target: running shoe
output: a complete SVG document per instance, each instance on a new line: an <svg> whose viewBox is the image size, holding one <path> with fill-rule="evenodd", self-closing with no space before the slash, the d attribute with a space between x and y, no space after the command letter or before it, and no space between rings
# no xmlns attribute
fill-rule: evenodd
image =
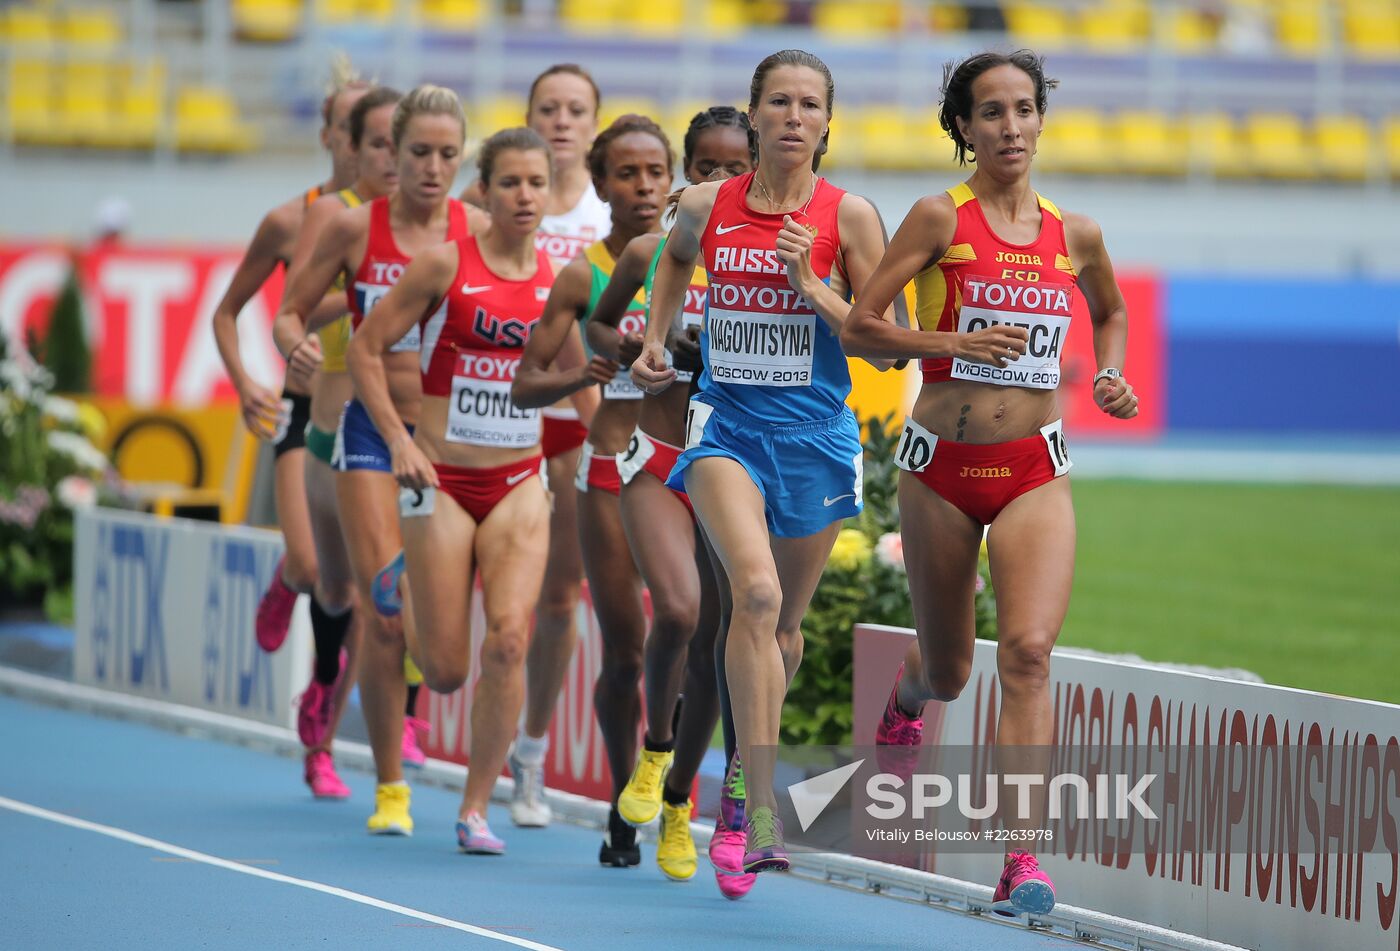
<svg viewBox="0 0 1400 951"><path fill-rule="evenodd" d="M402 549L394 559L377 573L372 584L372 596L376 609L381 615L390 617L400 615L402 608L402 598L399 591L399 581L405 570L405 557Z"/></svg>
<svg viewBox="0 0 1400 951"><path fill-rule="evenodd" d="M750 810L746 822L746 849L743 859L744 872L755 873L766 871L786 871L791 867L784 841L783 825L770 807L760 806Z"/></svg>
<svg viewBox="0 0 1400 951"><path fill-rule="evenodd" d="M609 814L607 831L599 853L599 860L601 865L620 868L639 865L640 861L640 849L636 841L637 833L635 827L627 823L618 812L616 808L611 808Z"/></svg>
<svg viewBox="0 0 1400 951"><path fill-rule="evenodd" d="M693 804L688 801L681 805L663 804L661 810L660 834L656 845L656 862L661 871L673 881L687 881L694 876L697 866L697 853L690 827L690 818Z"/></svg>
<svg viewBox="0 0 1400 951"><path fill-rule="evenodd" d="M992 908L994 912L1009 917L1024 915L1046 915L1054 908L1056 898L1053 884L1032 854L1023 850L1016 850L1006 854L1004 870L994 892Z"/></svg>
<svg viewBox="0 0 1400 951"><path fill-rule="evenodd" d="M260 601L255 617L255 637L260 648L269 653L277 651L285 641L298 594L287 586L283 578L285 555L276 565L271 583Z"/></svg>
<svg viewBox="0 0 1400 951"><path fill-rule="evenodd" d="M730 900L739 900L750 891L756 880L756 875L744 872L743 861L746 844L744 829L744 817L746 798L743 768L736 755L721 787L719 816L708 849L717 884L722 894Z"/></svg>
<svg viewBox="0 0 1400 951"><path fill-rule="evenodd" d="M910 717L898 706L898 685L903 676L904 668L902 664L876 731L876 759L881 771L899 776L907 785L915 772L923 733L923 720L919 717Z"/></svg>
<svg viewBox="0 0 1400 951"><path fill-rule="evenodd" d="M401 756L403 765L420 769L426 761L426 755L421 747L419 737L428 734L431 725L425 720L415 717L405 716L401 747Z"/></svg>
<svg viewBox="0 0 1400 951"><path fill-rule="evenodd" d="M298 733L303 746L310 748L319 747L326 739L332 712L333 698L340 678L344 676L347 658L343 649L340 656L340 671L335 682L329 685L320 683L314 676L298 701L299 708L297 721Z"/></svg>
<svg viewBox="0 0 1400 951"><path fill-rule="evenodd" d="M674 759L674 751L656 752L644 749L640 751L637 764L626 786L618 798L617 811L627 821L635 826L647 823L656 817L662 806L662 786Z"/></svg>
<svg viewBox="0 0 1400 951"><path fill-rule="evenodd" d="M502 855L505 851L505 842L492 833L486 820L479 812L473 811L456 823L456 833L460 851L467 854L494 855Z"/></svg>
<svg viewBox="0 0 1400 951"><path fill-rule="evenodd" d="M520 761L513 747L507 761L514 783L510 807L511 820L516 826L530 828L543 828L548 826L552 818L552 810L544 795L544 764L528 765Z"/></svg>
<svg viewBox="0 0 1400 951"><path fill-rule="evenodd" d="M376 809L367 822L367 827L370 834L411 836L414 824L409 811L411 799L411 788L405 783L378 784L376 788Z"/></svg>
<svg viewBox="0 0 1400 951"><path fill-rule="evenodd" d="M337 774L335 770L331 754L324 750L316 750L306 755L305 762L304 777L315 798L340 800L350 797L350 791Z"/></svg>

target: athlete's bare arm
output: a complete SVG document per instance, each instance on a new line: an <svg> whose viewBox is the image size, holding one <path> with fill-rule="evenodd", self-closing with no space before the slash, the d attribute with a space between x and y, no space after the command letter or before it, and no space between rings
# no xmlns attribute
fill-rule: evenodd
<svg viewBox="0 0 1400 951"><path fill-rule="evenodd" d="M670 315L681 309L701 250L701 240L722 182L704 182L684 188L677 206L676 221L668 235L664 252L659 260L653 281L651 311ZM662 392L675 379L676 371L666 365L665 342L669 326L667 321L649 321L644 339L643 352L632 365L632 377L635 384L645 392L654 394Z"/></svg>
<svg viewBox="0 0 1400 951"><path fill-rule="evenodd" d="M967 334L901 328L884 317L896 295L920 272L936 263L948 249L956 227L956 211L951 198L944 194L923 197L913 206L863 288L857 290L855 301L841 331L841 344L847 355L885 359L959 357L978 362L999 365L998 360L1010 348L1017 353L1024 352L1029 333L1023 328L998 325Z"/></svg>
<svg viewBox="0 0 1400 951"><path fill-rule="evenodd" d="M1128 327L1126 306L1116 280L1100 228L1096 222L1086 216L1066 213L1064 217L1066 239L1071 259L1078 273L1078 285L1085 297L1092 325L1097 368L1122 368L1125 358ZM1094 385L1094 400L1106 414L1119 418L1130 418L1137 415L1139 402L1124 377L1099 379Z"/></svg>
<svg viewBox="0 0 1400 951"><path fill-rule="evenodd" d="M268 420L275 418L279 411L278 394L259 385L248 376L241 360L236 321L242 310L263 285L285 256L294 236L300 209L295 200L278 206L264 216L213 315L213 331L217 347L231 381L239 395L242 416L248 429L261 438L269 438Z"/></svg>
<svg viewBox="0 0 1400 951"><path fill-rule="evenodd" d="M492 220L490 214L483 209L464 201L466 209L467 225L469 233L474 236L479 236L489 230Z"/></svg>
<svg viewBox="0 0 1400 951"><path fill-rule="evenodd" d="M617 331L623 316L639 290L644 286L648 267L662 238L659 234L648 233L638 236L630 241L616 262L613 273L585 325L586 342L595 352L615 361L619 360L622 338Z"/></svg>
<svg viewBox="0 0 1400 951"><path fill-rule="evenodd" d="M393 473L402 485L418 489L439 483L431 463L412 444L412 437L396 411L384 371L383 354L438 305L450 289L458 268L458 243L451 242L436 246L414 257L399 279L366 317L351 338L346 357L347 366L355 385L356 392L391 452L393 459Z"/></svg>
<svg viewBox="0 0 1400 951"><path fill-rule="evenodd" d="M551 365L565 350L571 336L581 348L577 325L579 316L587 309L591 287L591 264L581 255L564 268L557 277L542 315L534 326L523 352L511 390L511 399L522 409L543 408L570 396L577 391L612 378L617 368L614 362L598 355L572 369L552 369Z"/></svg>
<svg viewBox="0 0 1400 951"><path fill-rule="evenodd" d="M357 209L341 209L327 222L315 240L314 250L302 261L302 236L310 239L310 235L300 235L281 306L274 321L273 334L277 347L289 362L289 375L306 380L319 367L322 357L318 338L308 331L308 319L314 315L338 274L348 270L347 257L362 229L357 223L359 217L363 217L367 226L367 216L356 216Z"/></svg>

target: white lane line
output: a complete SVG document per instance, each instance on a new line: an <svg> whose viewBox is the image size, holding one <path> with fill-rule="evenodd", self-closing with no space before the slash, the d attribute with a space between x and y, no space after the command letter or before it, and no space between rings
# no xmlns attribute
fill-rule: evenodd
<svg viewBox="0 0 1400 951"><path fill-rule="evenodd" d="M296 886L358 903L433 924L535 951L562 951L560 949L414 909L341 888L265 870L181 847L117 828L92 822L0 796L0 807L23 814L102 835L192 861L272 881Z"/></svg>

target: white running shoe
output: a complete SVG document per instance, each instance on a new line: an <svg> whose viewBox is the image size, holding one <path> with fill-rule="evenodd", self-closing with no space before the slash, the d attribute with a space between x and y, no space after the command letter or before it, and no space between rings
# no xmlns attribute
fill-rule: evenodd
<svg viewBox="0 0 1400 951"><path fill-rule="evenodd" d="M552 811L544 795L544 772L542 764L532 766L519 762L513 748L507 762L515 783L510 806L511 819L516 826L531 828L546 828L552 820Z"/></svg>

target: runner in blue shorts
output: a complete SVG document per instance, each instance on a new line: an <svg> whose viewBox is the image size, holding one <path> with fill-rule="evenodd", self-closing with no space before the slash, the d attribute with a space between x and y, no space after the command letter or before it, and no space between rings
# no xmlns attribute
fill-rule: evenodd
<svg viewBox="0 0 1400 951"><path fill-rule="evenodd" d="M789 865L772 785L772 759L754 758L753 749L777 746L782 700L802 655L800 624L843 520L862 509L862 451L858 425L845 403L852 383L838 336L850 307L835 285L858 293L884 252L883 228L872 205L837 188L815 174L827 141L835 86L826 64L808 52L787 49L765 58L752 77L749 116L760 142L756 171L722 182L687 187L653 282L652 312L669 315L679 309L701 251L710 289L701 341L704 370L687 414L686 443L667 484L685 489L722 565L734 600L724 663L741 758L748 772L744 872L784 869ZM665 389L676 376L665 361L666 320L648 321L645 349L632 368L636 383L651 394Z"/></svg>

